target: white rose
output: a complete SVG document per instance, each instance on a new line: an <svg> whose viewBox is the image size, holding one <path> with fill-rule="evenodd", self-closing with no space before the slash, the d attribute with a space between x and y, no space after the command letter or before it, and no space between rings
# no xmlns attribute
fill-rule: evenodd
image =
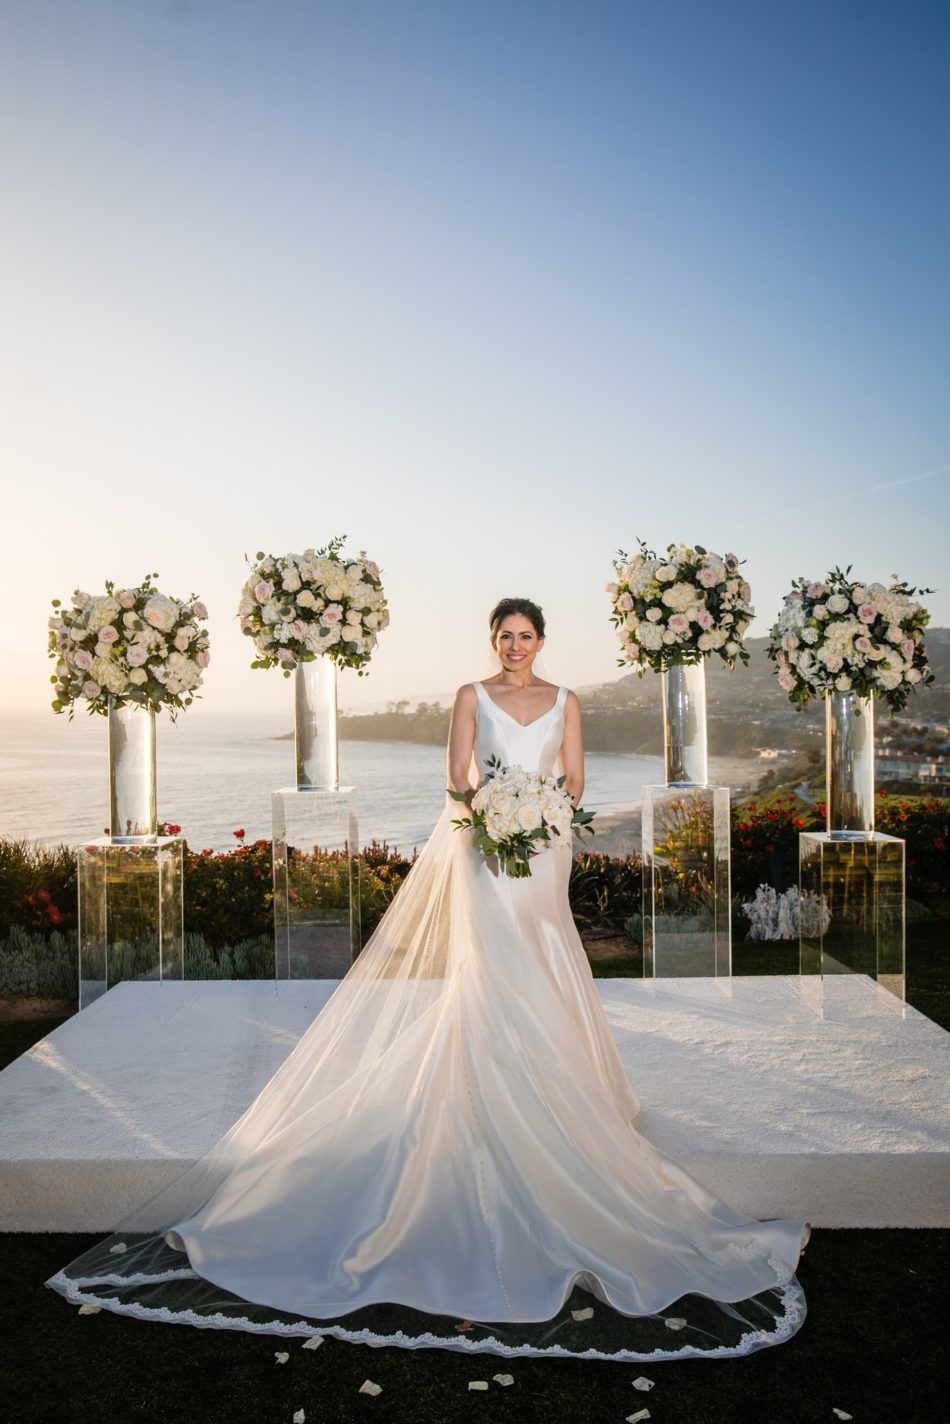
<svg viewBox="0 0 950 1424"><path fill-rule="evenodd" d="M532 831L541 827L542 817L540 809L534 801L526 801L519 808L517 812L517 821L520 828L526 831Z"/></svg>
<svg viewBox="0 0 950 1424"><path fill-rule="evenodd" d="M818 642L819 636L818 630L809 626L802 630L802 642L813 645Z"/></svg>
<svg viewBox="0 0 950 1424"><path fill-rule="evenodd" d="M850 677L845 674L840 674L835 681L835 686L838 691L846 691L850 690L852 685Z"/></svg>
<svg viewBox="0 0 950 1424"><path fill-rule="evenodd" d="M335 602L343 598L348 592L345 583L337 580L327 584L325 591L327 597L330 602Z"/></svg>
<svg viewBox="0 0 950 1424"><path fill-rule="evenodd" d="M134 685L139 686L144 685L148 681L148 676L144 668L140 667L132 667L128 675L129 682Z"/></svg>
<svg viewBox="0 0 950 1424"><path fill-rule="evenodd" d="M179 606L172 600L160 594L154 594L147 601L143 610L143 618L152 627L168 633L179 619Z"/></svg>
<svg viewBox="0 0 950 1424"><path fill-rule="evenodd" d="M830 612L838 614L846 612L849 607L849 601L844 595L836 593L831 595L827 601L827 607Z"/></svg>
<svg viewBox="0 0 950 1424"><path fill-rule="evenodd" d="M298 594L296 600L297 606L303 608L310 608L314 607L316 600L313 592L309 589L302 589Z"/></svg>

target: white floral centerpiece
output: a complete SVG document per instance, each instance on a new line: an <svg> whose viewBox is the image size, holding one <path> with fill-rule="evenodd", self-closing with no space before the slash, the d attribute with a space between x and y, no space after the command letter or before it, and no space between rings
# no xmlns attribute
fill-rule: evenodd
<svg viewBox="0 0 950 1424"><path fill-rule="evenodd" d="M852 579L850 566L844 570L836 568L820 580L797 579L784 600L784 607L770 634L768 654L775 664L779 682L793 704L803 708L811 699L832 691L851 692L862 699L875 695L894 713L904 707L913 688L933 681L923 637L930 615L914 595L930 593L929 589L916 590L895 577L889 586Z"/></svg>
<svg viewBox="0 0 950 1424"><path fill-rule="evenodd" d="M456 829L472 829L474 847L488 857L497 856L502 872L514 878L531 876L529 857L544 849L570 845L574 829L593 831L589 824L595 814L574 806L564 787L564 776L555 779L527 772L517 765L506 767L495 757L488 759L490 770L471 802L472 816L452 820ZM464 794L450 789L453 800L466 801Z"/></svg>
<svg viewBox="0 0 950 1424"><path fill-rule="evenodd" d="M341 554L344 538L334 538L324 548L276 557L259 552L242 590L238 613L243 633L252 639L258 655L250 666L257 668L281 667L286 677L300 664L324 656L363 675L377 644L378 633L388 625L389 615L378 566L361 551L354 559Z"/></svg>
<svg viewBox="0 0 950 1424"><path fill-rule="evenodd" d="M641 677L647 666L658 672L673 665L701 663L709 654L716 654L731 668L737 659L749 662L742 640L754 613L749 585L740 574L740 562L734 554L717 555L700 546L669 545L665 557L659 557L640 540L640 552L631 558L621 550L613 562L617 580L606 585L612 604L611 620L617 628L622 651L618 666L634 665Z"/></svg>
<svg viewBox="0 0 950 1424"><path fill-rule="evenodd" d="M177 712L191 704L210 660L208 632L198 625L208 617L206 608L194 595L184 600L163 595L151 581L159 575L150 573L137 587L119 587L107 580L104 595L93 595L76 589L68 605L53 599L54 614L49 620L49 656L55 659L53 710L58 714L68 710L71 718L76 702L86 701L90 713L107 714L112 706L136 705L153 712L167 706L173 721Z"/></svg>

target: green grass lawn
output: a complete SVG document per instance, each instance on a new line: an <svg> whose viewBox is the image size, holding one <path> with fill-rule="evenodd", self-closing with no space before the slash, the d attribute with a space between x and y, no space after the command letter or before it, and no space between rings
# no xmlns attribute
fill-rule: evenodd
<svg viewBox="0 0 950 1424"><path fill-rule="evenodd" d="M514 1360L437 1351L374 1350L328 1339L316 1353L271 1337L139 1322L106 1313L83 1317L42 1282L99 1237L86 1235L10 1234L0 1237L0 1397L8 1419L39 1424L101 1424L105 1421L173 1421L182 1424L289 1424L299 1408L313 1421L406 1421L441 1424L457 1421L536 1421L540 1424L617 1424L646 1407L652 1424L721 1424L736 1420L770 1424L836 1424L835 1406L861 1421L915 1424L947 1417L946 1283L950 1276L950 1231L815 1231L798 1273L808 1300L807 1322L791 1342L739 1360L703 1360L642 1366L570 1360ZM908 999L946 1027L950 1025L950 923L934 921L914 926L909 948ZM56 1025L53 1020L0 1023L0 1063L8 1062ZM775 947L736 945L736 973L783 967ZM514 1376L514 1386L474 1393L467 1383L505 1370ZM631 1381L642 1373L656 1382L649 1395L634 1390ZM357 1393L366 1377L384 1387L376 1398ZM289 1350L289 1363L275 1364L277 1349Z"/></svg>

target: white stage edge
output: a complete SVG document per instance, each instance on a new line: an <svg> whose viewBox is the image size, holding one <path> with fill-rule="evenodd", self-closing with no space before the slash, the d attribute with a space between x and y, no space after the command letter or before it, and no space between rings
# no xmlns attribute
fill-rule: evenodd
<svg viewBox="0 0 950 1424"><path fill-rule="evenodd" d="M595 981L627 1072L643 1104L641 1132L729 1205L755 1218L805 1218L817 1227L947 1227L950 1218L950 1034L861 975L821 979L770 977ZM107 1231L201 1156L240 1115L291 1049L336 986L336 981L214 982L189 985L183 1005L164 1020L156 1001L172 997L158 985L122 983L0 1072L0 1231Z"/></svg>

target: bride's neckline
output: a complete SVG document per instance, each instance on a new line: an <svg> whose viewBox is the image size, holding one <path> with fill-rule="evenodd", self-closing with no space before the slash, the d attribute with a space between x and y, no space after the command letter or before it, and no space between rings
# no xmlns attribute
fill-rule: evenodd
<svg viewBox="0 0 950 1424"><path fill-rule="evenodd" d="M479 680L476 685L487 700L494 708L520 728L525 729L532 726L541 721L556 709L560 700L561 688L557 689L554 701L548 709L528 723L521 723L510 713L496 702L488 693L483 683Z"/></svg>

